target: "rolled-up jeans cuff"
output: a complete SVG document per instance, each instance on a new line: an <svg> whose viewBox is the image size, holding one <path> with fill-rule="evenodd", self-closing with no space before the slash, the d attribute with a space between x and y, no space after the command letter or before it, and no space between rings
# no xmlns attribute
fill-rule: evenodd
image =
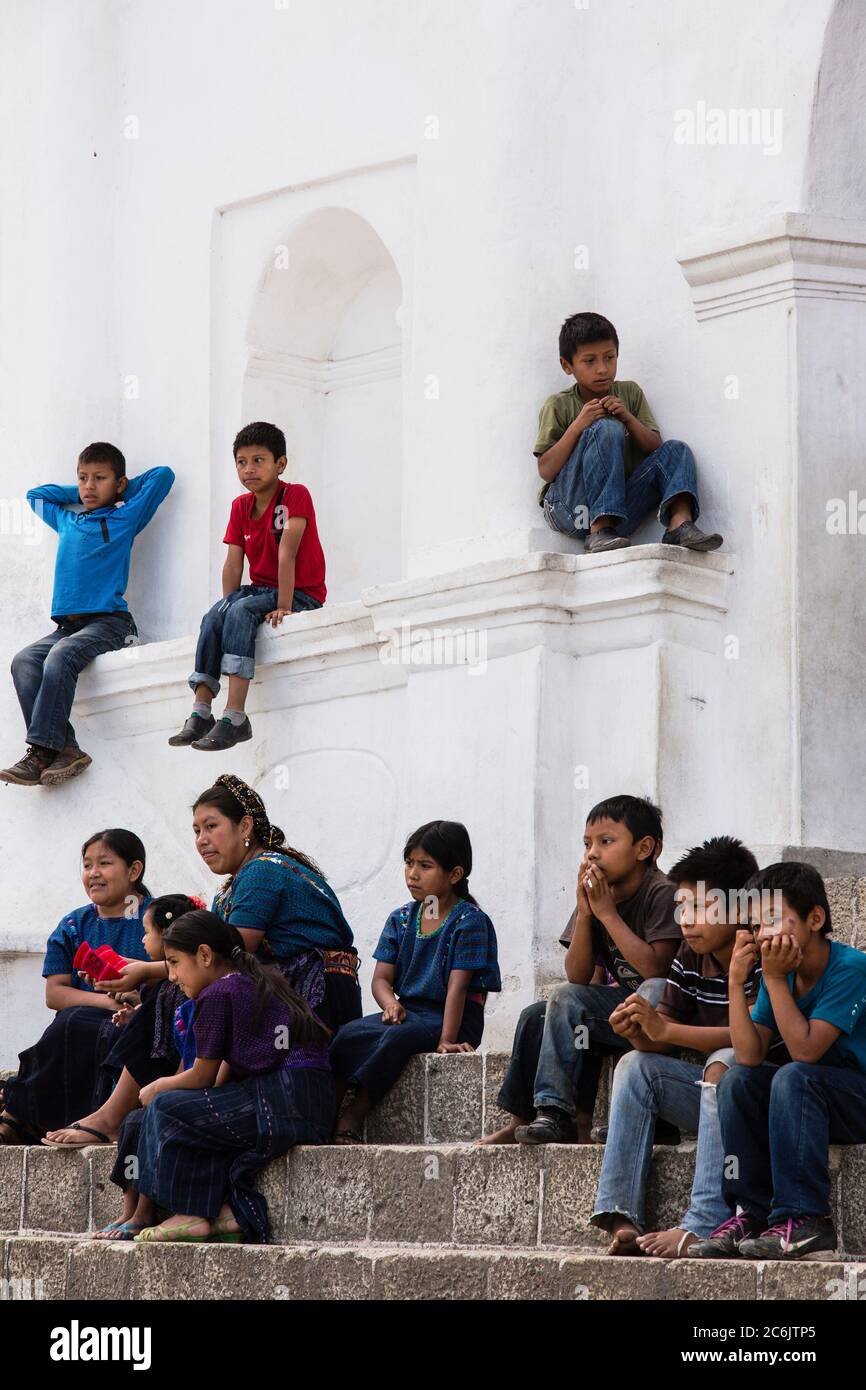
<svg viewBox="0 0 866 1390"><path fill-rule="evenodd" d="M189 676L188 684L194 693L198 685L206 685L212 692L215 698L219 694L220 688L220 682L208 674L200 672L194 672Z"/></svg>
<svg viewBox="0 0 866 1390"><path fill-rule="evenodd" d="M697 495L689 489L678 488L661 502L658 512L658 522L667 528L671 505L674 496L688 495L692 500L693 508L692 520L696 522L700 514L700 510Z"/></svg>
<svg viewBox="0 0 866 1390"><path fill-rule="evenodd" d="M577 1113L576 1107L573 1101L542 1093L536 1093L533 1098L533 1103L536 1109L558 1109L574 1119Z"/></svg>
<svg viewBox="0 0 866 1390"><path fill-rule="evenodd" d="M609 1232L612 1220L616 1217L624 1218L632 1224L639 1232L643 1233L643 1227L633 1214L617 1209L608 1211L596 1211L590 1216L589 1224Z"/></svg>
<svg viewBox="0 0 866 1390"><path fill-rule="evenodd" d="M255 662L253 658L240 656L228 653L224 653L221 659L221 673L225 675L235 675L247 680L251 680L255 672Z"/></svg>

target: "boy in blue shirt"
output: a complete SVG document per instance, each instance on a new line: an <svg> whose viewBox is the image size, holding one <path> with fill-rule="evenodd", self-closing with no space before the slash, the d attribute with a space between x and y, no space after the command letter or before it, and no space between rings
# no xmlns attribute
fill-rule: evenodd
<svg viewBox="0 0 866 1390"><path fill-rule="evenodd" d="M824 882L816 870L803 862L773 864L751 879L747 887L763 891L760 910L750 909L754 932L739 932L729 969L731 1036L737 1063L718 1084L718 1104L725 1159L724 1196L733 1214L704 1241L690 1247L689 1257L713 1258L739 1256L757 1259L798 1259L835 1251L837 1238L830 1211L829 1143L866 1143L866 954L828 938L832 923ZM762 986L750 1015L743 985L757 958L763 970ZM765 1064L768 1048L778 1034L793 1060L779 1069Z"/></svg>
<svg viewBox="0 0 866 1390"><path fill-rule="evenodd" d="M722 535L704 533L695 525L699 512L694 454L685 442L663 439L642 390L636 382L616 379L619 343L614 325L597 313L577 313L566 320L560 332L559 351L561 369L575 380L571 388L548 397L541 410L534 452L543 486L538 499L550 528L585 542L586 552L595 553L629 546L629 538L652 509L657 508L659 521L666 527L661 542L704 552L720 547Z"/></svg>
<svg viewBox="0 0 866 1390"><path fill-rule="evenodd" d="M16 764L0 772L0 780L21 786L54 785L82 773L93 759L79 748L69 719L79 674L97 655L120 648L134 640L138 632L125 600L133 540L152 517L174 482L174 472L168 467L156 467L128 480L123 453L108 442L87 445L77 461L77 486L44 485L27 492L28 504L59 536L51 614L56 631L17 653L12 662L13 681L26 724L27 751Z"/></svg>

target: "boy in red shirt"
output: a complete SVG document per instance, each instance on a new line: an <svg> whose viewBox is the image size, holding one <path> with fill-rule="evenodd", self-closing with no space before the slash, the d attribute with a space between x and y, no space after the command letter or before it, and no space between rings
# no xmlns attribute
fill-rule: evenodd
<svg viewBox="0 0 866 1390"><path fill-rule="evenodd" d="M264 620L277 627L288 613L320 608L326 596L324 555L319 541L314 508L308 489L299 484L282 483L281 476L287 464L285 434L273 424L258 422L244 426L235 439L233 449L239 479L247 492L233 501L224 541L229 548L222 575L223 598L203 616L197 647L194 671L188 680L195 697L192 712L180 732L169 739L171 746L191 746L200 751L223 751L253 737L250 722L244 711L247 692L255 670L254 654L257 629ZM221 675L228 675L228 699L222 718L216 722L211 711L212 700L219 692ZM250 584L242 585L245 556L249 563Z"/></svg>

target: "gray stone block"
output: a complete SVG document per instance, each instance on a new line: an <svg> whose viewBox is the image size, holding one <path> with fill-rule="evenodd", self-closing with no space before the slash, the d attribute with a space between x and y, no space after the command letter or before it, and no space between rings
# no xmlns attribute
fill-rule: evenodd
<svg viewBox="0 0 866 1390"><path fill-rule="evenodd" d="M24 1159L26 1150L25 1146L11 1145L2 1145L0 1149L0 1229L18 1232L21 1223L22 1197L24 1177Z"/></svg>
<svg viewBox="0 0 866 1390"><path fill-rule="evenodd" d="M311 1254L308 1250L271 1246L252 1246L217 1244L205 1244L203 1248L199 1275L200 1297L210 1300L273 1300L286 1301L303 1300L306 1296L306 1270Z"/></svg>
<svg viewBox="0 0 866 1390"><path fill-rule="evenodd" d="M177 1304L205 1297L203 1282L204 1257L207 1245L183 1245L175 1243L143 1244L132 1244L137 1258L133 1267L133 1298L145 1301L170 1299Z"/></svg>
<svg viewBox="0 0 866 1390"><path fill-rule="evenodd" d="M66 1297L72 1300L129 1300L132 1296L135 1261L139 1252L131 1243L86 1240L72 1244L69 1250Z"/></svg>
<svg viewBox="0 0 866 1390"><path fill-rule="evenodd" d="M595 1196L604 1152L603 1147L592 1145L547 1145L539 1150L543 1171L541 1245L594 1247L607 1242L609 1236L588 1223L594 1208Z"/></svg>
<svg viewBox="0 0 866 1390"><path fill-rule="evenodd" d="M562 1263L560 1278L560 1298L571 1301L645 1301L665 1298L665 1262L639 1257L616 1257L585 1255L566 1256Z"/></svg>
<svg viewBox="0 0 866 1390"><path fill-rule="evenodd" d="M25 1230L60 1232L83 1232L89 1229L90 1192L89 1167L86 1151L74 1150L66 1152L39 1146L31 1146L26 1149L25 1168L25 1195L22 1226Z"/></svg>
<svg viewBox="0 0 866 1390"><path fill-rule="evenodd" d="M374 1262L367 1250L341 1250L325 1249L313 1252L307 1263L307 1280L305 1297L309 1300L324 1301L368 1301L374 1298Z"/></svg>
<svg viewBox="0 0 866 1390"><path fill-rule="evenodd" d="M369 1143L381 1144L409 1143L422 1145L425 1141L425 1059L423 1055L412 1058L396 1084L369 1115L366 1125L366 1136Z"/></svg>
<svg viewBox="0 0 866 1390"><path fill-rule="evenodd" d="M426 1057L427 1112L425 1142L452 1142L471 1141L482 1134L483 1062L479 1053L443 1055L431 1054Z"/></svg>
<svg viewBox="0 0 866 1390"><path fill-rule="evenodd" d="M41 1236L21 1236L7 1240L6 1261L6 1277L11 1281L20 1280L31 1281L35 1291L34 1296L52 1300L64 1299L66 1295L66 1280L69 1242L58 1237L45 1235Z"/></svg>
<svg viewBox="0 0 866 1390"><path fill-rule="evenodd" d="M832 935L834 939L847 944L853 944L855 932L855 895L859 881L852 875L824 880L831 912Z"/></svg>
<svg viewBox="0 0 866 1390"><path fill-rule="evenodd" d="M537 1242L539 1206L539 1168L535 1151L516 1145L498 1147L463 1149L457 1161L454 1238L459 1245L485 1244L495 1246L508 1245L534 1246Z"/></svg>
<svg viewBox="0 0 866 1390"><path fill-rule="evenodd" d="M839 1206L836 1210L841 1212L838 1228L840 1247L846 1254L866 1258L866 1145L851 1146L839 1146L837 1150L839 1167Z"/></svg>
<svg viewBox="0 0 866 1390"><path fill-rule="evenodd" d="M852 913L854 925L853 929L852 944L859 950L866 950L866 878L860 877L855 880L854 888Z"/></svg>
<svg viewBox="0 0 866 1390"><path fill-rule="evenodd" d="M488 1299L493 1300L546 1301L560 1299L560 1256L552 1254L535 1254L523 1252L501 1252L492 1262L488 1275Z"/></svg>
<svg viewBox="0 0 866 1390"><path fill-rule="evenodd" d="M367 1145L355 1146L297 1147L289 1156L287 1194L286 1239L325 1242L368 1239L372 1195L373 1149Z"/></svg>
<svg viewBox="0 0 866 1390"><path fill-rule="evenodd" d="M86 1150L86 1164L90 1189L90 1205L91 1229L98 1230L112 1221L119 1219L122 1208L123 1195L120 1188L111 1182L110 1177L111 1170L116 1160L116 1145L92 1147Z"/></svg>
<svg viewBox="0 0 866 1390"><path fill-rule="evenodd" d="M695 1143L687 1140L678 1146L655 1146L647 1189L647 1230L663 1230L678 1226L689 1207L691 1187L694 1175Z"/></svg>
<svg viewBox="0 0 866 1390"><path fill-rule="evenodd" d="M371 1239L380 1242L451 1243L454 1225L454 1194L458 1149L444 1146L438 1149L411 1147L371 1149L373 1162Z"/></svg>
<svg viewBox="0 0 866 1390"><path fill-rule="evenodd" d="M450 1252L430 1251L406 1251L377 1256L374 1262L373 1297L378 1300L411 1300L484 1301L487 1296L487 1275L492 1257L487 1253L483 1255L459 1251Z"/></svg>
<svg viewBox="0 0 866 1390"><path fill-rule="evenodd" d="M695 1260L650 1261L664 1265L666 1271L667 1297L676 1301L707 1301L754 1300L757 1296L757 1268L754 1262L743 1260Z"/></svg>
<svg viewBox="0 0 866 1390"><path fill-rule="evenodd" d="M498 1095L503 1084L510 1058L508 1053L488 1053L483 1056L483 1134L488 1135L504 1127L511 1121L512 1117L498 1107Z"/></svg>
<svg viewBox="0 0 866 1390"><path fill-rule="evenodd" d="M760 1264L757 1271L759 1297L766 1300L785 1300L838 1301L857 1296L857 1267L853 1265L846 1267L854 1273L848 1278L846 1268L842 1262L821 1261L785 1262L767 1261ZM866 1294L866 1279L860 1286L860 1295Z"/></svg>
<svg viewBox="0 0 866 1390"><path fill-rule="evenodd" d="M271 1243L283 1243L286 1238L286 1213L288 1182L288 1155L283 1155L270 1163L256 1175L255 1186L267 1201Z"/></svg>

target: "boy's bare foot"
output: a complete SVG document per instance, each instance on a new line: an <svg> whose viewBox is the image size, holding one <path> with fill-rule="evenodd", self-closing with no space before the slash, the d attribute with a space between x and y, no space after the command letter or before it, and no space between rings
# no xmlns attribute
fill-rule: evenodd
<svg viewBox="0 0 866 1390"><path fill-rule="evenodd" d="M508 1125L488 1135L482 1136L475 1140L475 1146L487 1146L503 1144L516 1143L515 1133L517 1128L527 1123L524 1119L515 1117Z"/></svg>
<svg viewBox="0 0 866 1390"><path fill-rule="evenodd" d="M644 1253L638 1244L640 1233L633 1223L627 1217L615 1217L610 1228L612 1239L606 1253L610 1255L621 1256L639 1256Z"/></svg>
<svg viewBox="0 0 866 1390"><path fill-rule="evenodd" d="M683 1228L673 1228L659 1232L651 1232L638 1237L638 1244L645 1255L668 1259L686 1256L689 1247L697 1241L698 1237Z"/></svg>
<svg viewBox="0 0 866 1390"><path fill-rule="evenodd" d="M94 1145L103 1142L95 1137L87 1134L86 1129L93 1130L105 1136L104 1142L112 1143L116 1141L121 1124L116 1121L107 1106L77 1122L81 1128L75 1129L70 1126L54 1131L48 1132L45 1137L52 1145L76 1147L83 1147L83 1139L87 1145Z"/></svg>

